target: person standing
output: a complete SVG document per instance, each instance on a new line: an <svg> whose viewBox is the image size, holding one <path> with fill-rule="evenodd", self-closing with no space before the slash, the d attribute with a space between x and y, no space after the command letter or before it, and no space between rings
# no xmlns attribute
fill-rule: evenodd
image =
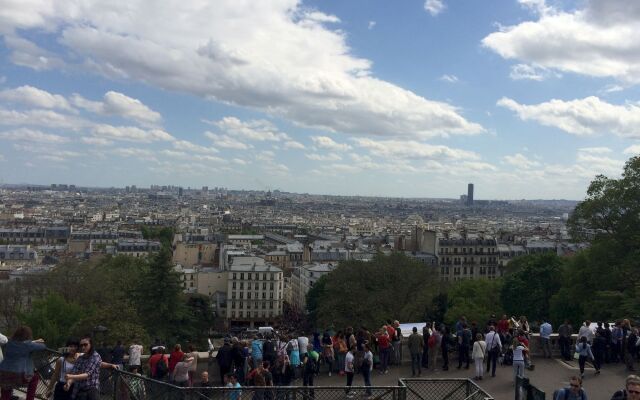
<svg viewBox="0 0 640 400"><path fill-rule="evenodd" d="M121 340L118 340L116 344L112 350L111 351L111 359L110 363L117 365L120 370L124 369L123 368L124 362L124 356L126 352Z"/></svg>
<svg viewBox="0 0 640 400"><path fill-rule="evenodd" d="M441 324L440 330L441 338L441 353L443 361L443 365L442 370L447 372L448 368L449 356L449 351L450 339L449 331L445 324Z"/></svg>
<svg viewBox="0 0 640 400"><path fill-rule="evenodd" d="M189 371L191 366L195 359L188 354L184 354L182 361L176 363L172 372L171 380L176 386L185 387L190 387Z"/></svg>
<svg viewBox="0 0 640 400"><path fill-rule="evenodd" d="M371 380L371 373L373 369L373 355L370 348L369 344L364 344L364 356L361 370L362 372L365 388L366 386L366 396L371 396L372 394L371 385L372 387Z"/></svg>
<svg viewBox="0 0 640 400"><path fill-rule="evenodd" d="M570 385L568 388L563 388L555 391L553 395L553 400L587 400L587 396L585 392L582 387L582 378L576 376L572 376L569 381Z"/></svg>
<svg viewBox="0 0 640 400"><path fill-rule="evenodd" d="M596 370L596 374L600 374L601 367L604 360L607 349L607 341L604 335L603 336L604 330L604 329L596 331L592 347L592 350L594 357L593 363Z"/></svg>
<svg viewBox="0 0 640 400"><path fill-rule="evenodd" d="M8 343L8 338L4 335L1 332L0 335L0 364L3 360L4 356L3 357L2 346L3 346Z"/></svg>
<svg viewBox="0 0 640 400"><path fill-rule="evenodd" d="M297 339L298 341L298 347L300 355L300 360L302 361L306 356L308 352L309 340L307 336L306 336L303 331Z"/></svg>
<svg viewBox="0 0 640 400"><path fill-rule="evenodd" d="M391 346L389 335L385 325L384 325L376 336L379 350L380 358L380 373L384 374L388 373L388 366L390 358Z"/></svg>
<svg viewBox="0 0 640 400"><path fill-rule="evenodd" d="M134 368L141 372L141 358L143 347L142 345L138 344L135 339L132 344L129 346L128 351L129 358L128 363L129 371L132 372Z"/></svg>
<svg viewBox="0 0 640 400"><path fill-rule="evenodd" d="M573 332L573 329L569 321L565 319L563 324L559 326L558 331L558 337L561 354L562 358L566 361L570 361L571 359L570 344L571 346L571 336Z"/></svg>
<svg viewBox="0 0 640 400"><path fill-rule="evenodd" d="M628 371L635 371L634 365L636 354L638 349L637 346L638 336L637 329L631 328L628 336L625 341L626 343L626 347L624 350L625 360Z"/></svg>
<svg viewBox="0 0 640 400"><path fill-rule="evenodd" d="M579 354L579 359L580 377L584 379L584 373L585 365L587 358L593 360L593 355L591 347L587 341L587 336L581 336L578 344L577 342L575 351Z"/></svg>
<svg viewBox="0 0 640 400"><path fill-rule="evenodd" d="M412 333L408 339L408 347L410 352L411 358L412 376L415 377L416 375L416 369L419 377L421 374L421 358L423 350L424 345L423 341L423 337L418 332L417 327L412 327Z"/></svg>
<svg viewBox="0 0 640 400"><path fill-rule="evenodd" d="M497 333L503 338L508 333L509 329L509 320L506 314L503 314L501 319L498 321L496 329Z"/></svg>
<svg viewBox="0 0 640 400"><path fill-rule="evenodd" d="M170 354L169 359L169 366L168 364L170 376L173 376L173 372L177 363L182 361L184 357L184 353L181 349L181 345L180 344L176 344L173 350Z"/></svg>
<svg viewBox="0 0 640 400"><path fill-rule="evenodd" d="M165 380L168 373L168 364L169 360L167 355L164 354L165 349L161 346L154 346L151 356L148 361L149 365L149 373L151 378L159 380Z"/></svg>
<svg viewBox="0 0 640 400"><path fill-rule="evenodd" d="M68 391L72 389L72 398L79 400L98 400L100 395L99 391L100 387L100 368L102 360L97 352L94 348L90 337L87 335L79 341L80 350L83 354L76 361L71 373L67 374L64 389Z"/></svg>
<svg viewBox="0 0 640 400"><path fill-rule="evenodd" d="M429 368L429 341L431 334L431 332L428 321L422 329L423 346L422 363L422 367L428 370Z"/></svg>
<svg viewBox="0 0 640 400"><path fill-rule="evenodd" d="M345 365L345 359L348 349L346 341L343 332L338 332L335 338L334 349L336 356L337 360L336 365L337 363L337 369L340 376L344 375L345 371L344 369Z"/></svg>
<svg viewBox="0 0 640 400"><path fill-rule="evenodd" d="M316 368L317 360L312 356L310 352L307 352L302 360L303 370L303 387L314 387L314 377L316 372ZM314 399L315 395L313 389L309 389L305 391L307 399Z"/></svg>
<svg viewBox="0 0 640 400"><path fill-rule="evenodd" d="M321 340L322 350L322 355L324 363L328 365L328 376L331 377L332 373L333 365L335 361L335 356L333 348L333 342L330 334L328 330L326 330L323 335Z"/></svg>
<svg viewBox="0 0 640 400"><path fill-rule="evenodd" d="M394 335L392 339L392 349L393 347L395 365L401 365L402 361L402 333L400 325L398 320L395 320L393 324L394 330Z"/></svg>
<svg viewBox="0 0 640 400"><path fill-rule="evenodd" d="M629 375L625 381L625 389L620 390L615 392L611 399L612 400L640 400L640 377L636 375Z"/></svg>
<svg viewBox="0 0 640 400"><path fill-rule="evenodd" d="M198 361L199 355L193 344L189 344L188 348L189 352L187 356L192 359L189 369L188 373L189 383L189 387L193 386L194 380L197 373L198 367Z"/></svg>
<svg viewBox="0 0 640 400"><path fill-rule="evenodd" d="M348 395L352 395L350 389L352 385L355 369L355 357L356 347L355 345L350 348L345 357L345 362L344 369L346 376L346 387L345 391Z"/></svg>
<svg viewBox="0 0 640 400"><path fill-rule="evenodd" d="M486 343L483 339L483 335L480 333L478 333L474 342L472 354L472 358L474 359L475 371L475 379L482 380L484 375L484 360L486 356L487 352L487 347Z"/></svg>
<svg viewBox="0 0 640 400"><path fill-rule="evenodd" d="M594 335L593 331L591 329L590 324L591 326L591 322L590 320L586 320L584 324L580 327L578 334L578 340L579 342L581 337L586 337L589 344L592 343L592 342Z"/></svg>
<svg viewBox="0 0 640 400"><path fill-rule="evenodd" d="M253 367L255 368L262 363L263 359L263 343L261 339L256 335L253 339L251 343L251 358L253 362Z"/></svg>
<svg viewBox="0 0 640 400"><path fill-rule="evenodd" d="M228 338L225 338L223 346L219 349L217 354L216 359L218 363L220 376L221 385L225 385L225 376L230 373L232 365L232 358L230 342Z"/></svg>
<svg viewBox="0 0 640 400"><path fill-rule="evenodd" d="M486 336L485 340L487 347L488 356L487 361L487 371L491 370L491 376L495 377L496 366L499 355L501 353L502 345L500 338L494 327L490 325L489 332Z"/></svg>
<svg viewBox="0 0 640 400"><path fill-rule="evenodd" d="M528 348L521 341L514 337L512 346L513 352L513 363L514 377L514 381L517 380L517 377L525 377L525 363L526 355L528 352Z"/></svg>
<svg viewBox="0 0 640 400"><path fill-rule="evenodd" d="M79 355L78 350L79 345L78 340L70 339L66 342L64 353L56 362L53 374L49 382L48 389L45 396L48 398L53 396L53 400L71 400L71 391L65 391L64 386L66 382L66 374L71 372Z"/></svg>
<svg viewBox="0 0 640 400"><path fill-rule="evenodd" d="M458 339L458 357L459 363L457 368L460 369L465 361L466 363L465 369L469 369L469 365L470 361L469 359L469 355L471 340L471 332L468 327L466 323L463 323L461 327L461 331L457 333Z"/></svg>
<svg viewBox="0 0 640 400"><path fill-rule="evenodd" d="M545 358L552 358L551 346L551 342L552 326L545 318L540 327L540 335L541 345L543 352Z"/></svg>
<svg viewBox="0 0 640 400"><path fill-rule="evenodd" d="M433 371L436 371L436 363L437 359L438 351L441 345L442 337L439 331L435 329L435 322L432 322L432 333L428 343L429 347L430 361L431 367Z"/></svg>
<svg viewBox="0 0 640 400"><path fill-rule="evenodd" d="M32 357L32 353L46 348L43 339L39 339L33 340L31 328L27 326L19 326L5 346L4 358L0 365L0 395L2 400L11 400L13 389L28 384L26 398L28 400L34 400L39 380L39 375L34 373L34 367Z"/></svg>

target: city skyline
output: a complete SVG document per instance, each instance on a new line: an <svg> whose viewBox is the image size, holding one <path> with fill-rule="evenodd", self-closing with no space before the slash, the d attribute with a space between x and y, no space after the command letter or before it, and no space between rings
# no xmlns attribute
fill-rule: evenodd
<svg viewBox="0 0 640 400"><path fill-rule="evenodd" d="M141 0L102 2L10 2L0 9L0 144L0 183L66 183L92 187L170 185L186 187L219 186L239 190L279 189L287 192L338 195L457 199L473 181L476 199L584 199L589 182L598 174L618 177L626 160L640 152L638 89L640 66L633 56L638 45L631 40L639 31L640 8L623 2L518 0L465 3L442 0L413 1L390 5L381 1L280 1L252 4L229 1L208 5L192 1L156 6Z"/></svg>

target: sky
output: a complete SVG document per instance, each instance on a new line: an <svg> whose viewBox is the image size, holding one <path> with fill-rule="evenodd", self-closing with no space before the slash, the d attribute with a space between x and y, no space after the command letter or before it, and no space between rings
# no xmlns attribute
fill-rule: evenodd
<svg viewBox="0 0 640 400"><path fill-rule="evenodd" d="M262 1L230 0L109 0L0 0L0 183L69 184L107 187L166 185L288 191L303 193L405 197L459 197L473 181L476 199L583 199L590 181L599 174L618 178L627 159L640 153L640 40L640 3L623 0L487 0L483 1L411 0L392 2L384 0Z"/></svg>

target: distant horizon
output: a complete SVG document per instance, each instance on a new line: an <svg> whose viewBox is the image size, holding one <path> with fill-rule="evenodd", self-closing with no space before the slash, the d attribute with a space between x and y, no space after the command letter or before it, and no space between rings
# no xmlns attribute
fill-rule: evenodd
<svg viewBox="0 0 640 400"><path fill-rule="evenodd" d="M46 184L40 183L10 183L4 182L0 184L0 188L15 187L35 187L51 189L51 185L73 185L77 188L82 189L90 189L105 190L110 189L125 190L127 187L136 186L136 189L151 190L151 186L170 187L181 188L184 190L197 191L201 191L203 186L207 186L210 191L217 187L236 192L259 192L264 193L277 191L283 193L298 195L327 196L334 197L354 197L375 198L419 200L437 200L460 201L459 197L420 197L398 196L346 194L316 193L288 191L279 189L237 188L232 188L213 185L203 185L199 187L191 187L172 184L154 184L146 186L137 185L113 186L94 186L69 183L50 183ZM545 201L579 202L584 200L552 198L548 199L540 198L528 199L522 198L504 199L496 198L491 199L481 198L474 198L474 201L506 201L510 202L527 201Z"/></svg>

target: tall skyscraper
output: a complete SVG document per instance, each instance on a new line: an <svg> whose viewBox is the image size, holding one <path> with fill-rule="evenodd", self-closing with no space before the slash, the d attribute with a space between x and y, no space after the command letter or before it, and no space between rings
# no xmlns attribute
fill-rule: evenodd
<svg viewBox="0 0 640 400"><path fill-rule="evenodd" d="M473 183L469 183L468 185L467 202L467 206L473 206L474 198L474 185Z"/></svg>

